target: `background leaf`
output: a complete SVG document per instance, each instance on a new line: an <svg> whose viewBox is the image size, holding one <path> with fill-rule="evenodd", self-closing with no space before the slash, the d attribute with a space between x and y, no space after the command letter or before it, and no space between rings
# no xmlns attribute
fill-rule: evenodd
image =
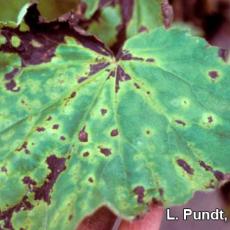
<svg viewBox="0 0 230 230"><path fill-rule="evenodd" d="M80 0L64 0L66 1L58 0L39 0L38 5L38 9L41 14L47 21L51 21L55 20L59 17L68 12L75 9L76 10L78 3L79 5Z"/></svg>
<svg viewBox="0 0 230 230"><path fill-rule="evenodd" d="M67 36L64 43L63 37L57 37L58 31L47 31L51 34L36 34L40 47L34 41L34 37L24 33L16 33L21 42L19 47L12 46L8 31L2 31L2 36L8 35L5 43L1 46L0 117L0 181L0 227L20 229L74 229L77 223L100 206L106 205L124 218L132 218L144 212L152 200L158 200L166 206L183 203L189 199L195 191L216 186L230 170L228 159L230 150L229 135L230 127L229 118L230 102L229 82L230 67L219 58L217 49L209 47L205 41L180 30L159 28L153 31L136 36L127 41L116 60L101 44L89 38L73 34L77 40ZM29 48L25 48L23 52L19 52L22 45L34 46L35 59L27 56Z"/></svg>
<svg viewBox="0 0 230 230"><path fill-rule="evenodd" d="M16 26L20 24L22 22L25 15L29 6L30 6L29 0L12 0L10 1L0 0L1 11L0 12L0 26L3 25L12 26Z"/></svg>
<svg viewBox="0 0 230 230"><path fill-rule="evenodd" d="M129 38L139 33L144 31L153 29L159 26L163 25L164 21L163 13L161 9L164 0L147 0L143 3L144 2L140 0L122 1L115 0L113 1L100 1L99 9L95 15L87 25L87 30L98 37L109 46L111 47L115 46L115 50L119 46L124 42L126 38Z"/></svg>

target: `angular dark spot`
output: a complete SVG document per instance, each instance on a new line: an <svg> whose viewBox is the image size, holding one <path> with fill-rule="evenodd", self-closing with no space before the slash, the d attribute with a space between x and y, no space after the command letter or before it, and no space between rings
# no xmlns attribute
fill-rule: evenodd
<svg viewBox="0 0 230 230"><path fill-rule="evenodd" d="M148 58L147 57L146 62L152 63L155 62L155 59L153 58Z"/></svg>
<svg viewBox="0 0 230 230"><path fill-rule="evenodd" d="M69 215L68 220L71 221L73 217L73 215Z"/></svg>
<svg viewBox="0 0 230 230"><path fill-rule="evenodd" d="M131 54L127 52L128 53L122 53L120 59L123 60L127 60L125 61L132 60L132 55Z"/></svg>
<svg viewBox="0 0 230 230"><path fill-rule="evenodd" d="M149 135L151 133L150 130L146 130L146 134Z"/></svg>
<svg viewBox="0 0 230 230"><path fill-rule="evenodd" d="M132 60L139 61L144 61L144 58L138 57L134 57L133 55Z"/></svg>
<svg viewBox="0 0 230 230"><path fill-rule="evenodd" d="M47 117L46 121L50 121L52 118L52 116L48 116L48 119Z"/></svg>
<svg viewBox="0 0 230 230"><path fill-rule="evenodd" d="M148 32L148 30L145 26L141 26L138 30L139 33L146 32Z"/></svg>
<svg viewBox="0 0 230 230"><path fill-rule="evenodd" d="M138 83L134 83L134 86L138 89L140 89L140 85Z"/></svg>
<svg viewBox="0 0 230 230"><path fill-rule="evenodd" d="M70 96L70 98L74 98L76 96L76 92L72 92Z"/></svg>
<svg viewBox="0 0 230 230"><path fill-rule="evenodd" d="M113 129L110 134L112 137L118 136L119 132L118 133L118 129Z"/></svg>
<svg viewBox="0 0 230 230"><path fill-rule="evenodd" d="M208 118L208 123L212 123L213 122L213 118L214 117L210 116Z"/></svg>
<svg viewBox="0 0 230 230"><path fill-rule="evenodd" d="M214 175L218 181L220 181L224 180L224 174L222 172L215 170L217 171L213 171Z"/></svg>
<svg viewBox="0 0 230 230"><path fill-rule="evenodd" d="M81 77L80 78L79 77L77 81L79 82L77 83L81 83L88 79L88 77Z"/></svg>
<svg viewBox="0 0 230 230"><path fill-rule="evenodd" d="M203 161L199 161L200 166L202 167L207 171L213 172L211 171L213 171L212 167L207 164Z"/></svg>
<svg viewBox="0 0 230 230"><path fill-rule="evenodd" d="M54 124L52 127L52 129L53 129L57 130L59 127L59 125L58 124Z"/></svg>
<svg viewBox="0 0 230 230"><path fill-rule="evenodd" d="M105 156L107 157L108 156L112 154L111 149L107 148L98 147L100 148L100 152Z"/></svg>
<svg viewBox="0 0 230 230"><path fill-rule="evenodd" d="M45 130L45 128L43 127L38 127L37 126L36 131L40 132L44 132Z"/></svg>
<svg viewBox="0 0 230 230"><path fill-rule="evenodd" d="M13 80L11 80L5 84L6 88L8 91L17 92L20 90L20 87L16 87L16 82Z"/></svg>
<svg viewBox="0 0 230 230"><path fill-rule="evenodd" d="M219 50L219 54L218 52L219 56L220 57L225 61L227 61L229 53L229 50L221 48Z"/></svg>
<svg viewBox="0 0 230 230"><path fill-rule="evenodd" d="M61 140L63 141L66 140L65 136L61 136L60 139Z"/></svg>
<svg viewBox="0 0 230 230"><path fill-rule="evenodd" d="M134 192L137 196L137 202L141 204L145 201L143 200L144 198L144 194L145 190L143 186L138 186L133 190Z"/></svg>
<svg viewBox="0 0 230 230"><path fill-rule="evenodd" d="M43 200L49 204L50 204L50 193L60 173L66 169L65 162L65 158L59 158L54 155L52 155L48 157L46 161L49 169L51 171L46 178L44 183L41 187L37 187L33 189L35 194L34 197L35 200Z"/></svg>
<svg viewBox="0 0 230 230"><path fill-rule="evenodd" d="M100 110L102 115L103 116L107 113L107 109L102 109Z"/></svg>
<svg viewBox="0 0 230 230"><path fill-rule="evenodd" d="M190 167L192 166L188 165L188 163L182 159L178 159L177 162L178 165L186 172L191 175L195 174L194 173L194 169Z"/></svg>
<svg viewBox="0 0 230 230"><path fill-rule="evenodd" d="M161 197L163 197L164 193L164 192L163 188L159 188L159 190L158 190Z"/></svg>
<svg viewBox="0 0 230 230"><path fill-rule="evenodd" d="M140 57L136 57L134 56L130 53L128 52L130 51L125 50L123 51L122 51L118 58L119 59L127 61L133 60L138 61L144 61L144 58Z"/></svg>
<svg viewBox="0 0 230 230"><path fill-rule="evenodd" d="M92 177L89 177L88 180L90 183L93 183L94 181Z"/></svg>
<svg viewBox="0 0 230 230"><path fill-rule="evenodd" d="M115 86L115 90L116 94L118 92L120 88L119 84L121 83L119 82L127 81L131 79L131 77L126 73L125 72L120 65L118 65L116 75Z"/></svg>
<svg viewBox="0 0 230 230"><path fill-rule="evenodd" d="M29 202L28 197L29 196L24 196L17 204L11 207L4 211L1 210L0 213L0 220L2 220L4 224L3 226L1 225L4 228L2 229L7 229L12 230L14 229L11 220L13 215L16 211L16 213L22 210L25 211L31 210L33 209L33 205ZM2 228L0 226L0 228L1 230Z"/></svg>
<svg viewBox="0 0 230 230"><path fill-rule="evenodd" d="M7 168L4 166L0 168L0 171L6 173L7 173Z"/></svg>
<svg viewBox="0 0 230 230"><path fill-rule="evenodd" d="M107 67L110 63L108 62L101 62L103 63L99 63L90 65L90 69L89 76L93 75L97 73Z"/></svg>
<svg viewBox="0 0 230 230"><path fill-rule="evenodd" d="M217 71L211 71L210 70L209 75L212 79L214 79L218 78L219 75Z"/></svg>
<svg viewBox="0 0 230 230"><path fill-rule="evenodd" d="M180 120L175 120L176 123L183 126L186 126L186 123L184 121Z"/></svg>
<svg viewBox="0 0 230 230"><path fill-rule="evenodd" d="M14 68L12 71L6 74L5 75L5 79L8 80L12 80L19 72L20 71L19 68Z"/></svg>
<svg viewBox="0 0 230 230"><path fill-rule="evenodd" d="M78 137L79 141L82 142L88 142L88 134L85 130L85 126L81 129L83 130L80 130Z"/></svg>
<svg viewBox="0 0 230 230"><path fill-rule="evenodd" d="M148 94L146 95L150 95L150 91L145 92Z"/></svg>
<svg viewBox="0 0 230 230"><path fill-rule="evenodd" d="M29 151L27 145L28 147L28 143L26 140L20 147L15 150L19 152L23 150L24 150L25 153L28 154L31 152Z"/></svg>
<svg viewBox="0 0 230 230"><path fill-rule="evenodd" d="M82 157L87 157L91 154L87 151L82 154L84 156Z"/></svg>
<svg viewBox="0 0 230 230"><path fill-rule="evenodd" d="M37 184L36 181L35 181L28 176L27 176L25 177L24 177L22 181L23 181L23 183L27 185L30 191L32 192L35 185Z"/></svg>

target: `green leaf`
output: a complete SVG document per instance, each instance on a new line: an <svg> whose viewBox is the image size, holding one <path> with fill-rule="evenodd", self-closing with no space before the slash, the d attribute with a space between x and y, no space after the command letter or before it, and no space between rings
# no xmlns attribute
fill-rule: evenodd
<svg viewBox="0 0 230 230"><path fill-rule="evenodd" d="M41 46L29 40L34 38L26 33L20 33L21 46L29 46L25 49L11 47L9 40L1 46L0 61L0 180L0 228L48 229L53 230L60 229L73 230L82 219L102 205L106 205L124 218L132 218L143 213L154 198L167 206L183 203L189 199L195 191L217 186L219 181L224 179L225 174L230 172L229 158L230 150L230 124L229 119L230 109L229 102L230 66L224 63L218 56L218 50L209 46L203 39L191 36L188 32L177 29L166 30L161 27L153 31L136 36L126 42L120 55L115 58L97 42L76 35L76 40L66 36L64 44L57 31L50 31L50 35L36 36Z"/></svg>
<svg viewBox="0 0 230 230"><path fill-rule="evenodd" d="M83 2L85 4L86 8L86 10L84 16L86 19L90 19L97 9L98 9L99 3L100 0L84 0L80 1Z"/></svg>
<svg viewBox="0 0 230 230"><path fill-rule="evenodd" d="M29 0L12 0L10 1L0 0L1 11L0 12L0 27L3 25L12 26L14 27L18 25L22 22L25 15L29 6L30 6Z"/></svg>
<svg viewBox="0 0 230 230"><path fill-rule="evenodd" d="M99 11L98 15L91 19L91 23L88 25L87 30L98 37L109 46L111 47L117 43L121 44L121 43L125 41L125 38L129 38L139 33L144 31L153 29L164 24L164 14L161 8L164 0L146 0L143 5L143 1L139 0L125 1L101 1L99 7ZM165 6L168 7L168 5Z"/></svg>
<svg viewBox="0 0 230 230"><path fill-rule="evenodd" d="M70 11L76 9L78 4L79 4L80 0L67 0L63 1L57 0L39 0L38 7L38 9L42 16L48 21L52 21L57 19L57 18Z"/></svg>
<svg viewBox="0 0 230 230"><path fill-rule="evenodd" d="M100 19L99 17L98 21L93 21L90 25L87 30L92 34L96 36L102 40L103 42L109 46L112 46L117 40L118 26L122 23L120 6L116 5L114 6L109 6L101 9Z"/></svg>
<svg viewBox="0 0 230 230"><path fill-rule="evenodd" d="M143 1L139 0L134 0L133 10L132 15L129 22L128 21L127 33L127 37L131 37L135 35L144 30L150 30L159 26L163 25L163 17L161 9L161 5L163 1L164 0L148 0L143 3Z"/></svg>

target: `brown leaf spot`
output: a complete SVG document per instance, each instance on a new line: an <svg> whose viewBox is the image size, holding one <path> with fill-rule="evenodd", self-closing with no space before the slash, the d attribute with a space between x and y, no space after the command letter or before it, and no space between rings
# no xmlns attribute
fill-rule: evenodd
<svg viewBox="0 0 230 230"><path fill-rule="evenodd" d="M79 79L77 80L79 84L83 82L89 78L87 77L79 77L81 78L77 78Z"/></svg>
<svg viewBox="0 0 230 230"><path fill-rule="evenodd" d="M19 72L20 71L19 68L15 68L10 72L5 74L5 78L6 80L10 80L14 79L14 78Z"/></svg>
<svg viewBox="0 0 230 230"><path fill-rule="evenodd" d="M152 63L155 62L155 59L153 58L148 58L147 57L146 62Z"/></svg>
<svg viewBox="0 0 230 230"><path fill-rule="evenodd" d="M101 112L102 117L103 116L107 113L107 109L102 109L100 110Z"/></svg>
<svg viewBox="0 0 230 230"><path fill-rule="evenodd" d="M19 152L23 150L24 150L25 153L28 154L31 152L29 151L27 145L28 147L28 143L26 140L20 147L15 150Z"/></svg>
<svg viewBox="0 0 230 230"><path fill-rule="evenodd" d="M65 162L65 158L59 158L54 155L52 155L48 157L46 161L49 169L51 171L46 178L45 182L44 183L41 187L34 188L35 195L34 196L35 198L33 199L38 200L43 200L49 204L50 204L50 193L53 187L53 186L57 179L60 173L66 169Z"/></svg>
<svg viewBox="0 0 230 230"><path fill-rule="evenodd" d="M184 121L180 120L175 120L176 123L183 126L186 126L186 123Z"/></svg>
<svg viewBox="0 0 230 230"><path fill-rule="evenodd" d="M141 88L139 84L138 83L134 83L134 86L138 89L140 89Z"/></svg>
<svg viewBox="0 0 230 230"><path fill-rule="evenodd" d="M0 171L6 173L7 173L7 168L4 166L0 168Z"/></svg>
<svg viewBox="0 0 230 230"><path fill-rule="evenodd" d="M159 190L158 190L161 197L163 197L164 193L164 192L163 188L159 188Z"/></svg>
<svg viewBox="0 0 230 230"><path fill-rule="evenodd" d="M47 117L46 121L50 121L52 118L52 116L48 116L48 119Z"/></svg>
<svg viewBox="0 0 230 230"><path fill-rule="evenodd" d="M113 129L110 134L112 137L118 136L119 132L118 133L118 129Z"/></svg>
<svg viewBox="0 0 230 230"><path fill-rule="evenodd" d="M210 116L208 118L208 123L212 123L213 122L213 118L214 117Z"/></svg>
<svg viewBox="0 0 230 230"><path fill-rule="evenodd" d="M126 73L125 72L121 66L119 65L118 65L116 74L115 87L115 92L117 93L119 91L120 87L119 84L120 86L120 82L127 81L131 79L131 77Z"/></svg>
<svg viewBox="0 0 230 230"><path fill-rule="evenodd" d="M186 172L191 175L195 174L194 173L194 170L186 161L182 159L178 159L177 162L178 165Z"/></svg>
<svg viewBox="0 0 230 230"><path fill-rule="evenodd" d="M34 186L37 184L36 181L35 181L28 176L27 176L23 178L23 183L27 185L30 191L33 191Z"/></svg>
<svg viewBox="0 0 230 230"><path fill-rule="evenodd" d="M88 180L90 183L93 183L94 181L92 177L89 177Z"/></svg>
<svg viewBox="0 0 230 230"><path fill-rule="evenodd" d="M79 141L82 142L88 142L88 134L85 130L85 126L81 129L83 130L80 130L78 137Z"/></svg>
<svg viewBox="0 0 230 230"><path fill-rule="evenodd" d="M72 92L70 96L70 98L74 98L76 96L76 92Z"/></svg>
<svg viewBox="0 0 230 230"><path fill-rule="evenodd" d="M150 130L146 130L146 134L149 135L150 135L151 131L150 133Z"/></svg>
<svg viewBox="0 0 230 230"><path fill-rule="evenodd" d="M71 221L73 217L72 213L70 216L69 214L68 220Z"/></svg>
<svg viewBox="0 0 230 230"><path fill-rule="evenodd" d="M2 220L4 224L3 226L5 230L6 229L12 230L14 229L11 220L13 215L16 211L16 213L22 210L25 211L31 210L33 209L33 205L28 201L28 197L26 196L24 196L17 204L13 206L8 208L8 209L4 211L0 211L0 220ZM1 227L0 229L2 229Z"/></svg>
<svg viewBox="0 0 230 230"><path fill-rule="evenodd" d="M139 33L148 32L148 31L147 27L143 26L141 26L138 30Z"/></svg>
<svg viewBox="0 0 230 230"><path fill-rule="evenodd" d="M82 157L87 157L91 154L87 151L82 154L84 156Z"/></svg>
<svg viewBox="0 0 230 230"><path fill-rule="evenodd" d="M224 180L224 174L222 172L215 170L217 171L212 172L214 173L214 175L218 181L220 181Z"/></svg>
<svg viewBox="0 0 230 230"><path fill-rule="evenodd" d="M38 132L44 132L45 130L45 128L43 127L37 127L36 130Z"/></svg>
<svg viewBox="0 0 230 230"><path fill-rule="evenodd" d="M143 186L138 186L133 190L134 192L137 196L137 202L141 204L145 201L143 200L144 198L144 194L145 190Z"/></svg>
<svg viewBox="0 0 230 230"><path fill-rule="evenodd" d="M53 129L57 130L59 127L59 125L58 124L54 124L52 127L52 129Z"/></svg>
<svg viewBox="0 0 230 230"><path fill-rule="evenodd" d="M100 148L100 152L105 156L107 157L108 156L112 154L111 149L107 148L98 147Z"/></svg>
<svg viewBox="0 0 230 230"><path fill-rule="evenodd" d="M6 88L8 91L17 92L20 90L20 87L16 87L16 82L13 80L11 80L5 84Z"/></svg>
<svg viewBox="0 0 230 230"><path fill-rule="evenodd" d="M93 75L97 73L107 67L110 63L108 62L101 62L103 63L92 64L90 65L90 69L89 76Z"/></svg>
<svg viewBox="0 0 230 230"><path fill-rule="evenodd" d="M213 172L211 171L213 171L212 167L207 164L203 161L199 161L200 166L202 167L207 171Z"/></svg>
<svg viewBox="0 0 230 230"><path fill-rule="evenodd" d="M211 71L210 70L209 75L212 79L214 79L218 78L219 75L217 71Z"/></svg>
<svg viewBox="0 0 230 230"><path fill-rule="evenodd" d="M66 140L65 136L61 136L60 139L60 140L65 141Z"/></svg>

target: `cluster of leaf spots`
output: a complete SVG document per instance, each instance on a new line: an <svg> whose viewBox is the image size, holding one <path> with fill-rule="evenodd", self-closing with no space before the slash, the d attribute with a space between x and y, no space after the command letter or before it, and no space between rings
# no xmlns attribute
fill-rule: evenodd
<svg viewBox="0 0 230 230"><path fill-rule="evenodd" d="M38 227L51 230L62 229L75 229L76 225L85 217L101 206L106 205L123 218L131 219L144 213L153 200L168 206L185 202L198 190L215 187L229 172L230 132L229 113L230 90L226 87L230 82L230 67L219 58L217 49L208 46L204 40L192 36L186 31L172 28L167 30L161 27L150 31L152 24L148 26L150 5L155 4L158 16L154 15L158 21L153 27L162 21L161 11L158 7L163 9L164 23L168 26L172 17L171 10L166 1L147 1L147 5L141 5L139 0L133 0L125 7L125 1L104 1L84 1L91 5L86 14L93 15L91 19L81 21L90 31L91 25L102 18L108 18L108 13L121 15L116 33L118 38L105 42L113 47L114 53L95 37L87 35L67 21L62 22L40 23L36 5L30 8L34 14L24 17L30 29L23 32L18 28L3 27L0 32L0 196L0 229L37 229ZM120 47L124 40L138 32L142 33L129 39Z"/></svg>

